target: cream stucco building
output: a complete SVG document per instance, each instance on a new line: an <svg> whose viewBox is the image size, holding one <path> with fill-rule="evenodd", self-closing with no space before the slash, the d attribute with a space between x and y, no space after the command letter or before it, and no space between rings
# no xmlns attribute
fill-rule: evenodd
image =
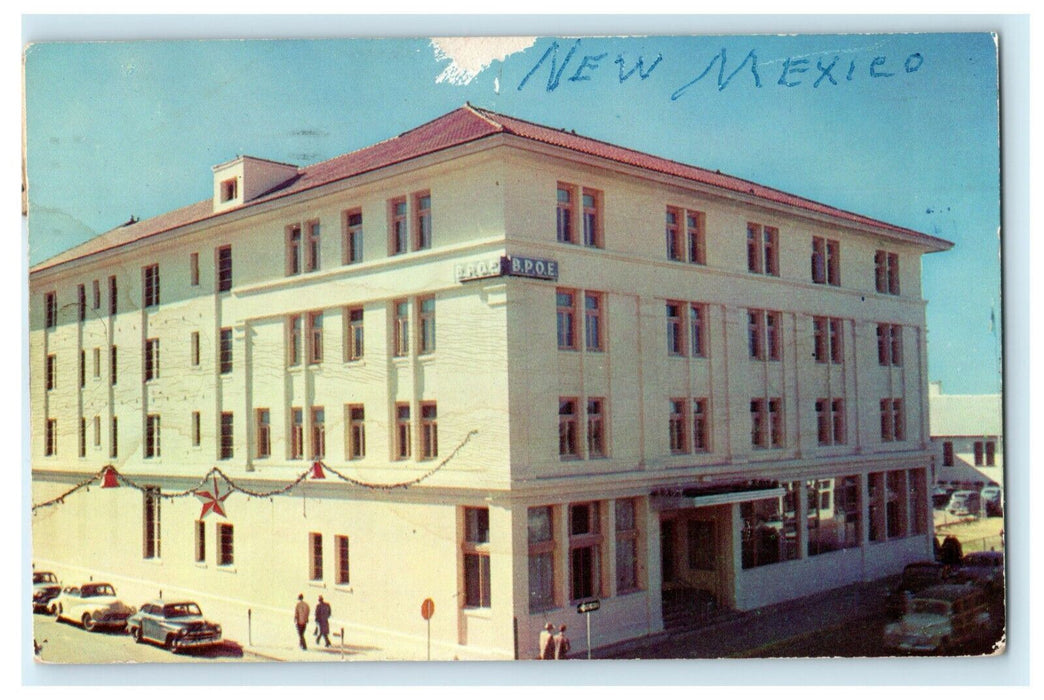
<svg viewBox="0 0 1044 700"><path fill-rule="evenodd" d="M549 620L580 629L577 603L598 598L596 645L641 636L708 609L748 609L891 573L931 553L925 314L920 281L921 255L950 248L948 242L738 179L468 106L372 147L304 168L244 156L213 168L214 198L151 219L133 221L33 267L30 274L30 381L34 504L65 498L33 512L34 563L69 578L110 579L133 603L163 593L191 596L220 614L228 636L244 640L267 619L285 629L298 592L332 602L335 626L366 631L424 655L420 601L433 599L432 653L435 658L533 658L538 630ZM224 474L206 484L232 493L205 519L192 492L214 466ZM119 488L70 490L109 466L120 474ZM318 461L326 478L307 476Z"/></svg>

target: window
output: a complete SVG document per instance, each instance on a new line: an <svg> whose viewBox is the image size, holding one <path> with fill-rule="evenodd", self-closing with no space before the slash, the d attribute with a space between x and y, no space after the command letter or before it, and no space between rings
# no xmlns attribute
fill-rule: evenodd
<svg viewBox="0 0 1044 700"><path fill-rule="evenodd" d="M752 359L776 361L780 359L781 337L781 316L779 312L752 309L748 313L749 352Z"/></svg>
<svg viewBox="0 0 1044 700"><path fill-rule="evenodd" d="M113 416L111 420L110 451L110 458L116 459L118 455L118 420L116 416Z"/></svg>
<svg viewBox="0 0 1044 700"><path fill-rule="evenodd" d="M584 296L585 316L585 346L587 351L600 352L604 349L603 340L603 295L595 292L586 292Z"/></svg>
<svg viewBox="0 0 1044 700"><path fill-rule="evenodd" d="M637 511L635 499L620 499L615 502L616 565L616 593L621 594L639 589L639 564Z"/></svg>
<svg viewBox="0 0 1044 700"><path fill-rule="evenodd" d="M435 351L436 342L435 331L435 297L426 297L418 300L419 314L418 322L419 332L419 354L429 354Z"/></svg>
<svg viewBox="0 0 1044 700"><path fill-rule="evenodd" d="M157 263L143 268L143 276L144 280L143 289L143 306L146 308L159 305L160 301L160 286L159 267Z"/></svg>
<svg viewBox="0 0 1044 700"><path fill-rule="evenodd" d="M602 457L606 456L605 427L606 423L604 411L605 400L601 398L589 398L587 402L587 454L589 458Z"/></svg>
<svg viewBox="0 0 1044 700"><path fill-rule="evenodd" d="M200 285L200 278L199 255L197 251L190 254L190 286L194 287Z"/></svg>
<svg viewBox="0 0 1044 700"><path fill-rule="evenodd" d="M194 522L195 543L194 541L195 562L203 564L206 560L206 525L204 520L198 520Z"/></svg>
<svg viewBox="0 0 1044 700"><path fill-rule="evenodd" d="M690 349L692 357L706 357L707 353L706 338L707 312L705 304L694 304L689 305L689 333Z"/></svg>
<svg viewBox="0 0 1044 700"><path fill-rule="evenodd" d="M300 224L293 224L286 227L285 231L286 251L286 275L289 276L300 274L302 270L302 230Z"/></svg>
<svg viewBox="0 0 1044 700"><path fill-rule="evenodd" d="M323 539L321 533L313 532L309 534L309 578L313 581L323 581Z"/></svg>
<svg viewBox="0 0 1044 700"><path fill-rule="evenodd" d="M348 432L348 460L361 459L364 457L366 452L365 429L365 415L364 406L357 404L350 404L347 408L349 429Z"/></svg>
<svg viewBox="0 0 1044 700"><path fill-rule="evenodd" d="M752 399L750 404L751 420L751 443L753 448L778 448L784 446L784 427L782 409L782 399L778 398L762 399Z"/></svg>
<svg viewBox="0 0 1044 700"><path fill-rule="evenodd" d="M602 540L599 524L599 504L594 502L569 505L570 597L572 601L601 596L601 550Z"/></svg>
<svg viewBox="0 0 1044 700"><path fill-rule="evenodd" d="M844 362L843 344L843 319L815 316L813 320L814 350L813 355L817 363L828 363L840 364Z"/></svg>
<svg viewBox="0 0 1044 700"><path fill-rule="evenodd" d="M160 488L155 486L146 486L143 491L143 559L156 559L160 557L161 545Z"/></svg>
<svg viewBox="0 0 1044 700"><path fill-rule="evenodd" d="M199 411L194 411L191 415L191 438L193 447L199 447L201 444L201 415Z"/></svg>
<svg viewBox="0 0 1044 700"><path fill-rule="evenodd" d="M144 364L144 381L147 382L159 378L160 374L160 347L158 338L153 338L145 340Z"/></svg>
<svg viewBox="0 0 1044 700"><path fill-rule="evenodd" d="M218 557L218 564L222 566L231 566L234 562L234 537L233 526L228 523L218 523L217 527L218 533L219 548Z"/></svg>
<svg viewBox="0 0 1044 700"><path fill-rule="evenodd" d="M231 328L221 328L219 334L219 368L221 374L228 374L232 372L233 368L233 341Z"/></svg>
<svg viewBox="0 0 1044 700"><path fill-rule="evenodd" d="M431 195L426 192L413 194L414 238L414 250L430 249L432 245Z"/></svg>
<svg viewBox="0 0 1044 700"><path fill-rule="evenodd" d="M313 272L319 270L321 265L320 223L317 221L311 221L306 224L305 254L304 269L305 272Z"/></svg>
<svg viewBox="0 0 1044 700"><path fill-rule="evenodd" d="M291 316L287 319L287 363L289 367L300 365L301 359L301 316L296 314Z"/></svg>
<svg viewBox="0 0 1044 700"><path fill-rule="evenodd" d="M226 460L232 459L234 455L233 440L233 432L234 424L232 412L222 412L220 418L220 430L219 459Z"/></svg>
<svg viewBox="0 0 1044 700"><path fill-rule="evenodd" d="M101 416L96 415L93 419L94 448L99 448L101 445Z"/></svg>
<svg viewBox="0 0 1044 700"><path fill-rule="evenodd" d="M238 182L238 178L231 178L220 182L220 201L222 203L231 201L237 198Z"/></svg>
<svg viewBox="0 0 1044 700"><path fill-rule="evenodd" d="M398 357L403 357L408 355L410 350L409 335L409 303L405 300L394 301L394 354Z"/></svg>
<svg viewBox="0 0 1044 700"><path fill-rule="evenodd" d="M233 269L232 262L232 251L231 246L222 246L217 249L216 271L217 269L216 290L218 293L230 291L232 287L232 275Z"/></svg>
<svg viewBox="0 0 1044 700"><path fill-rule="evenodd" d="M744 502L740 504L741 526L741 559L743 570L795 559L799 556L797 541L795 514L797 483L784 483L785 492L783 498L775 498Z"/></svg>
<svg viewBox="0 0 1044 700"><path fill-rule="evenodd" d="M431 459L438 456L438 436L437 407L434 402L429 402L420 404L421 414L421 459Z"/></svg>
<svg viewBox="0 0 1044 700"><path fill-rule="evenodd" d="M578 434L578 422L577 399L568 397L559 399L559 454L561 458L579 458Z"/></svg>
<svg viewBox="0 0 1044 700"><path fill-rule="evenodd" d="M685 261L696 264L706 264L705 233L705 215L701 212L668 206L666 216L666 230L667 256L670 261Z"/></svg>
<svg viewBox="0 0 1044 700"><path fill-rule="evenodd" d="M683 330L684 318L682 310L684 305L680 302L666 302L668 355L676 356L685 356L685 335Z"/></svg>
<svg viewBox="0 0 1044 700"><path fill-rule="evenodd" d="M670 450L672 454L683 454L688 452L687 431L686 425L687 421L686 407L687 399L670 399L669 428L669 438Z"/></svg>
<svg viewBox="0 0 1044 700"><path fill-rule="evenodd" d="M57 428L56 419L52 418L47 418L45 424L45 439L44 452L45 456L52 456L56 455L57 437Z"/></svg>
<svg viewBox="0 0 1044 700"><path fill-rule="evenodd" d="M315 311L307 313L308 363L313 364L321 363L323 359L323 311Z"/></svg>
<svg viewBox="0 0 1044 700"><path fill-rule="evenodd" d="M92 297L93 299L92 308L96 310L101 308L101 289L99 280L93 280L92 285Z"/></svg>
<svg viewBox="0 0 1044 700"><path fill-rule="evenodd" d="M943 466L954 466L955 462L954 457L954 444L950 441L945 441L943 444Z"/></svg>
<svg viewBox="0 0 1044 700"><path fill-rule="evenodd" d="M86 379L86 354L85 350L81 350L79 360L79 384L80 388L85 387Z"/></svg>
<svg viewBox="0 0 1044 700"><path fill-rule="evenodd" d="M100 348L96 346L93 350L93 374L94 378L100 378Z"/></svg>
<svg viewBox="0 0 1044 700"><path fill-rule="evenodd" d="M846 443L845 425L844 399L823 399L816 400L815 405L817 420L818 445L826 446Z"/></svg>
<svg viewBox="0 0 1044 700"><path fill-rule="evenodd" d="M877 292L895 295L900 295L899 266L898 254L878 249L875 253L875 280Z"/></svg>
<svg viewBox="0 0 1044 700"><path fill-rule="evenodd" d="M905 440L905 418L902 399L881 399L880 407L881 441L886 442Z"/></svg>
<svg viewBox="0 0 1044 700"><path fill-rule="evenodd" d="M57 309L56 292L49 292L44 294L45 318L45 328L55 328L57 324Z"/></svg>
<svg viewBox="0 0 1044 700"><path fill-rule="evenodd" d="M601 214L602 204L602 195L599 191L559 182L557 190L557 241L566 243L581 244L590 247L603 247ZM582 240L578 240L575 222L579 219L582 229ZM580 210L577 212L578 194L579 198Z"/></svg>
<svg viewBox="0 0 1044 700"><path fill-rule="evenodd" d="M303 459L304 455L303 410L298 407L293 407L290 413L291 422L290 433L290 459Z"/></svg>
<svg viewBox="0 0 1044 700"><path fill-rule="evenodd" d="M45 387L47 391L53 390L56 386L56 369L57 367L55 354L48 354L45 359Z"/></svg>
<svg viewBox="0 0 1044 700"><path fill-rule="evenodd" d="M192 332L190 336L190 360L191 366L196 367L200 366L200 336L199 332Z"/></svg>
<svg viewBox="0 0 1044 700"><path fill-rule="evenodd" d="M812 282L819 284L828 284L834 286L840 286L840 269L839 265L840 245L837 240L826 239L822 237L812 237L812 253L811 262Z"/></svg>
<svg viewBox="0 0 1044 700"><path fill-rule="evenodd" d="M778 250L779 244L779 232L776 228L748 222L747 232L748 268L750 272L775 276L779 276Z"/></svg>
<svg viewBox="0 0 1044 700"><path fill-rule="evenodd" d="M389 203L389 254L394 255L405 253L408 249L407 206L405 197L393 199Z"/></svg>
<svg viewBox="0 0 1044 700"><path fill-rule="evenodd" d="M323 407L313 407L311 413L311 455L313 459L323 459L325 456L325 412Z"/></svg>
<svg viewBox="0 0 1044 700"><path fill-rule="evenodd" d="M363 258L363 245L362 214L361 209L354 209L343 213L343 238L342 251L344 265L362 262Z"/></svg>
<svg viewBox="0 0 1044 700"><path fill-rule="evenodd" d="M555 549L553 507L549 506L528 508L527 516L529 603L529 610L531 614L555 608L555 590L554 581L555 577L554 554Z"/></svg>
<svg viewBox="0 0 1044 700"><path fill-rule="evenodd" d="M395 408L396 415L395 432L395 459L400 460L404 460L409 458L411 454L411 437L410 408L409 404L399 403Z"/></svg>
<svg viewBox="0 0 1044 700"><path fill-rule="evenodd" d="M271 428L270 411L266 408L258 408L255 413L256 419L256 457L260 459L271 457Z"/></svg>
<svg viewBox="0 0 1044 700"><path fill-rule="evenodd" d="M996 446L994 441L987 441L985 444L985 466L995 466L995 456Z"/></svg>
<svg viewBox="0 0 1044 700"><path fill-rule="evenodd" d="M78 453L79 457L86 457L87 431L86 419L81 416L79 423L79 438Z"/></svg>
<svg viewBox="0 0 1044 700"><path fill-rule="evenodd" d="M86 312L87 306L85 286L83 284L79 284L77 288L78 319L82 323L86 318Z"/></svg>
<svg viewBox="0 0 1044 700"><path fill-rule="evenodd" d="M116 386L117 382L117 346L113 345L110 349L110 370L111 384Z"/></svg>
<svg viewBox="0 0 1044 700"><path fill-rule="evenodd" d="M487 608L491 607L490 576L490 555L489 512L487 508L464 508L464 535L462 547L464 578L464 606L471 608Z"/></svg>
<svg viewBox="0 0 1044 700"><path fill-rule="evenodd" d="M350 585L350 558L349 537L342 535L337 535L335 539L337 558L337 576L336 583L339 585Z"/></svg>
<svg viewBox="0 0 1044 700"><path fill-rule="evenodd" d="M692 405L693 416L692 431L692 447L694 452L706 452L710 450L710 432L708 404L708 399L704 398L698 398L693 400Z"/></svg>
<svg viewBox="0 0 1044 700"><path fill-rule="evenodd" d="M877 332L879 363L882 366L901 366L903 358L902 347L902 325L884 323L877 325Z"/></svg>
<svg viewBox="0 0 1044 700"><path fill-rule="evenodd" d="M558 289L556 293L557 305L557 324L558 346L560 350L577 350L576 333L576 290Z"/></svg>
<svg viewBox="0 0 1044 700"><path fill-rule="evenodd" d="M160 416L155 414L150 414L146 416L146 432L144 449L145 451L144 458L154 458L160 456Z"/></svg>
<svg viewBox="0 0 1044 700"><path fill-rule="evenodd" d="M364 327L363 320L364 316L362 307L347 308L345 312L346 318L347 339L345 346L347 353L346 361L354 361L362 359L364 355Z"/></svg>
<svg viewBox="0 0 1044 700"><path fill-rule="evenodd" d="M115 315L118 311L117 288L116 276L109 276L109 311L110 315Z"/></svg>

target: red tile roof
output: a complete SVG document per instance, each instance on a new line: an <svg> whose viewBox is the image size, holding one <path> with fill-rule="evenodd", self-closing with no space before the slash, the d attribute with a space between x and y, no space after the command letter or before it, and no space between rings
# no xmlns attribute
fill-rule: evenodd
<svg viewBox="0 0 1044 700"><path fill-rule="evenodd" d="M952 248L950 242L909 229L893 225L731 176L644 153L562 130L552 128L471 106L466 105L434 120L374 145L300 169L297 177L230 212L235 211L474 141L496 134L505 134L680 178L773 203L789 206L894 233L935 250ZM198 203L113 229L38 264L30 272L39 272L60 264L125 245L163 232L227 214L213 212L212 200L208 199Z"/></svg>

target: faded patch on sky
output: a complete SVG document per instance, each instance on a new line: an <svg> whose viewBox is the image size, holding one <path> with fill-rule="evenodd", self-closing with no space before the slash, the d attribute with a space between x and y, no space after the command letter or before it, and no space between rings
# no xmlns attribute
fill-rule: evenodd
<svg viewBox="0 0 1044 700"><path fill-rule="evenodd" d="M436 77L435 82L461 86L468 84L495 60L502 61L510 55L520 52L533 45L536 41L536 37L448 37L431 39L436 61L440 62L450 60L449 65Z"/></svg>

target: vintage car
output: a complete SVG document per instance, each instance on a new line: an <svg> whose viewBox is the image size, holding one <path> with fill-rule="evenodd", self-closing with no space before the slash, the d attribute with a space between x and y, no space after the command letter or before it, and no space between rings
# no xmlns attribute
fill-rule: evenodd
<svg viewBox="0 0 1044 700"><path fill-rule="evenodd" d="M946 510L949 514L957 516L975 516L979 515L981 504L979 492L970 490L957 491L952 494Z"/></svg>
<svg viewBox="0 0 1044 700"><path fill-rule="evenodd" d="M45 571L33 571L33 613L41 612L54 613L52 600L58 597L61 592L61 587L54 573Z"/></svg>
<svg viewBox="0 0 1044 700"><path fill-rule="evenodd" d="M128 630L137 643L148 641L162 645L174 653L187 649L219 644L222 638L222 633L220 625L205 620L198 605L193 602L167 602L159 600L144 604L139 612L132 616L128 621Z"/></svg>
<svg viewBox="0 0 1044 700"><path fill-rule="evenodd" d="M904 613L911 597L916 593L926 588L944 583L947 575L947 570L945 566L936 562L922 561L906 565L895 589L890 592L886 601L887 612L892 619L897 619Z"/></svg>
<svg viewBox="0 0 1044 700"><path fill-rule="evenodd" d="M980 586L989 594L994 595L1002 593L1004 589L1004 556L1002 552L992 551L983 551L966 554L963 558L959 567L955 572L954 577L957 582L969 582Z"/></svg>
<svg viewBox="0 0 1044 700"><path fill-rule="evenodd" d="M986 486L981 490L980 495L981 499L985 505L986 513L988 517L1003 516L1002 495L1002 490L1000 486L991 484Z"/></svg>
<svg viewBox="0 0 1044 700"><path fill-rule="evenodd" d="M988 633L990 618L986 597L981 588L968 584L945 584L925 589L913 596L908 610L899 621L887 624L884 629L884 645L887 649L904 652L950 653Z"/></svg>
<svg viewBox="0 0 1044 700"><path fill-rule="evenodd" d="M91 631L101 627L120 628L125 626L129 617L134 614L135 608L127 605L117 599L114 587L107 583L90 582L82 585L65 587L59 596L52 604L57 620L65 620L81 623L86 630Z"/></svg>

